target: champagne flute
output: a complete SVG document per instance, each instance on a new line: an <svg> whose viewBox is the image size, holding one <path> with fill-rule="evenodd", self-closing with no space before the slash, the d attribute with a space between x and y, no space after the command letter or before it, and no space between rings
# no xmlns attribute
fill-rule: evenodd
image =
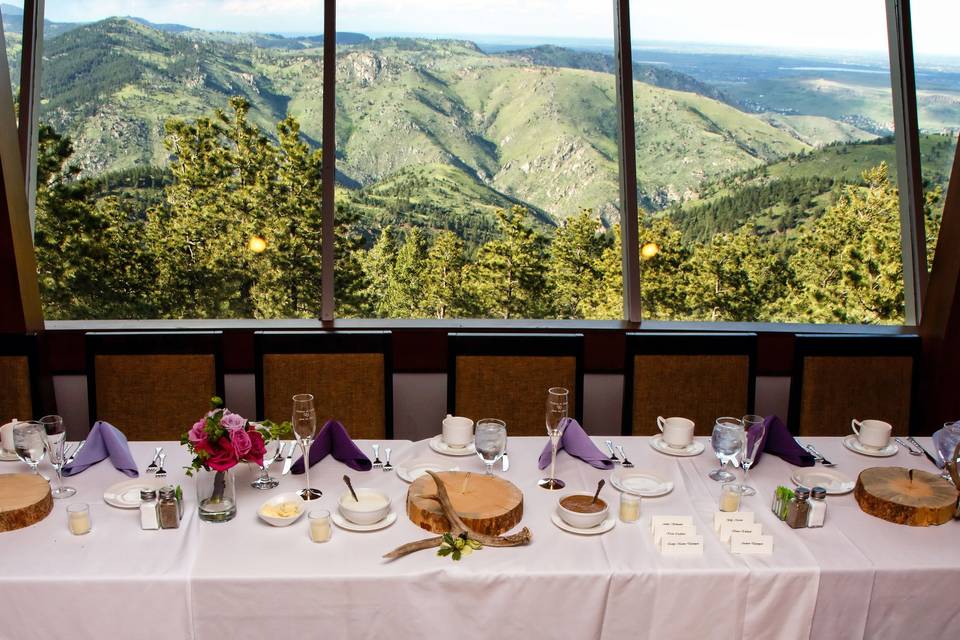
<svg viewBox="0 0 960 640"><path fill-rule="evenodd" d="M303 500L312 500L322 497L322 492L310 487L309 472L309 450L316 432L316 413L314 405L314 396L310 394L298 394L293 397L293 415L292 424L294 435L302 451L306 481L305 488L298 493Z"/></svg>
<svg viewBox="0 0 960 640"><path fill-rule="evenodd" d="M558 446L567 423L569 391L561 387L553 387L548 390L545 417L546 428L551 444L551 459L549 476L538 481L538 486L548 490L557 490L564 487L565 483L555 477L555 465Z"/></svg>
<svg viewBox="0 0 960 640"><path fill-rule="evenodd" d="M31 469L35 474L39 475L38 466L46 451L44 426L35 420L15 423L13 427L14 447L16 454L21 461L29 465Z"/></svg>
<svg viewBox="0 0 960 640"><path fill-rule="evenodd" d="M65 462L64 450L66 439L66 431L62 416L57 415L46 415L38 421L43 425L46 436L46 446L50 461L57 474L58 486L51 493L53 498L67 498L76 494L76 489L72 487L63 485L62 469Z"/></svg>
<svg viewBox="0 0 960 640"><path fill-rule="evenodd" d="M486 465L486 475L493 475L492 469L494 464L501 459L506 449L507 441L506 424L501 420L488 418L477 421L475 436L475 446L477 453Z"/></svg>
<svg viewBox="0 0 960 640"><path fill-rule="evenodd" d="M744 472L743 484L741 486L741 495L746 496L756 495L756 489L749 484L749 470L754 462L760 446L763 441L765 433L764 418L761 416L751 414L743 416L742 420L744 427L744 432L741 458L741 462ZM752 446L750 446L748 435L751 429L758 429L758 434Z"/></svg>
<svg viewBox="0 0 960 640"><path fill-rule="evenodd" d="M721 482L730 482L736 479L735 475L724 468L728 462L735 460L738 453L743 449L743 424L740 419L729 417L722 417L717 419L711 437L711 443L720 463L720 467L709 474L710 479Z"/></svg>

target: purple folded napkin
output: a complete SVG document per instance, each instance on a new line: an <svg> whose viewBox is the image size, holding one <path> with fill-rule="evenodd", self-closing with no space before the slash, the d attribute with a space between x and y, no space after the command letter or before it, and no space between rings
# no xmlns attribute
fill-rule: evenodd
<svg viewBox="0 0 960 640"><path fill-rule="evenodd" d="M331 453L335 459L358 471L367 471L372 468L372 464L368 457L364 455L352 440L344 427L338 420L327 420L309 449L309 458L311 467ZM293 474L304 474L304 467L303 456L290 467Z"/></svg>
<svg viewBox="0 0 960 640"><path fill-rule="evenodd" d="M574 418L566 418L566 424L558 445L558 452L564 450L571 455L580 459L598 469L611 469L614 465L612 461L595 446L579 423ZM539 468L544 469L550 464L551 452L551 445L548 441L539 458Z"/></svg>
<svg viewBox="0 0 960 640"><path fill-rule="evenodd" d="M756 467L763 453L767 452L780 457L792 465L804 467L814 466L816 459L799 445L787 428L784 422L775 415L767 416L761 425L756 425L750 428L747 434L748 446L751 450L758 437L764 437L751 468Z"/></svg>
<svg viewBox="0 0 960 640"><path fill-rule="evenodd" d="M114 426L104 421L97 421L87 436L85 445L72 462L64 467L62 471L63 475L70 476L81 473L89 467L109 457L115 468L130 477L138 477L137 466L130 452L128 442L124 434Z"/></svg>

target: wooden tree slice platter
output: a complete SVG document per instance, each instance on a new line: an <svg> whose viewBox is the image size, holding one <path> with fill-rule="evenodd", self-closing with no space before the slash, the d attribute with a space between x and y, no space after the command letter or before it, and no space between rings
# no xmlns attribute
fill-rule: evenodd
<svg viewBox="0 0 960 640"><path fill-rule="evenodd" d="M941 525L953 518L958 500L958 493L952 484L937 475L919 470L910 470L900 467L875 467L863 470L858 477L854 492L855 497L861 509L869 514L894 523L915 526Z"/></svg>
<svg viewBox="0 0 960 640"><path fill-rule="evenodd" d="M476 532L493 536L497 536L513 528L520 522L523 512L523 495L519 488L508 481L496 476L489 476L465 472L449 471L438 473L448 492L454 511L461 517L465 524ZM436 533L444 533L450 531L450 523L444 515L437 499L433 498L437 493L436 484L429 475L423 475L409 486L406 503L408 515L412 521L423 529Z"/></svg>
<svg viewBox="0 0 960 640"><path fill-rule="evenodd" d="M41 476L34 474L1 474L0 479L0 532L10 531L29 526L44 519L52 510L53 502L49 483Z"/></svg>

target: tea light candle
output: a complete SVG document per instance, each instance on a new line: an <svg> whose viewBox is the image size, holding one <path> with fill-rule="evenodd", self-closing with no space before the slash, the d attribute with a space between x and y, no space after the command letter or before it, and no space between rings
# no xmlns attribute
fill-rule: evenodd
<svg viewBox="0 0 960 640"><path fill-rule="evenodd" d="M85 535L91 531L91 520L89 510L89 506L85 503L72 504L67 506L68 524L68 528L73 535Z"/></svg>
<svg viewBox="0 0 960 640"><path fill-rule="evenodd" d="M326 510L313 510L308 513L309 533L311 540L316 543L321 543L329 541L332 533L330 512Z"/></svg>
<svg viewBox="0 0 960 640"><path fill-rule="evenodd" d="M741 491L739 486L735 484L724 484L721 489L719 508L720 512L735 512L739 510L741 498Z"/></svg>
<svg viewBox="0 0 960 640"><path fill-rule="evenodd" d="M641 500L640 496L622 491L620 498L619 513L619 519L625 523L632 523L637 521L640 516L640 504Z"/></svg>

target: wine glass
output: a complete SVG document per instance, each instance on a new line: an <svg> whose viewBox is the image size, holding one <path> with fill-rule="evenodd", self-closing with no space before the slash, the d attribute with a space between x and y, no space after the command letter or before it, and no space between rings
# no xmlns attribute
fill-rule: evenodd
<svg viewBox="0 0 960 640"><path fill-rule="evenodd" d="M57 415L48 415L40 418L39 423L43 425L46 436L46 446L50 461L57 474L58 486L51 493L53 498L67 498L76 494L76 489L72 487L63 485L62 469L65 463L64 451L66 439L66 431L62 416Z"/></svg>
<svg viewBox="0 0 960 640"><path fill-rule="evenodd" d="M569 400L568 402L569 393L567 389L560 387L549 388L546 403L545 419L547 432L551 442L551 459L549 476L538 481L538 486L548 490L557 490L564 487L565 483L555 477L555 463L559 442L567 423Z"/></svg>
<svg viewBox="0 0 960 640"><path fill-rule="evenodd" d="M262 462L259 466L259 477L252 482L250 487L260 490L266 490L274 488L279 485L279 480L269 475L269 467L275 460L282 442L279 438L271 436L265 443L265 451Z"/></svg>
<svg viewBox="0 0 960 640"><path fill-rule="evenodd" d="M756 495L756 489L749 485L749 470L755 460L756 456L763 441L765 433L764 419L762 416L752 415L743 416L742 420L744 427L744 432L741 459L741 465L744 471L744 478L741 487L741 495L746 496ZM748 435L751 429L759 429L758 434L752 446L750 446Z"/></svg>
<svg viewBox="0 0 960 640"><path fill-rule="evenodd" d="M492 467L503 456L507 445L507 437L506 424L502 420L486 418L477 422L475 434L475 446L477 453L486 465L486 475L493 476Z"/></svg>
<svg viewBox="0 0 960 640"><path fill-rule="evenodd" d="M743 449L743 424L740 419L729 417L722 417L717 419L711 437L711 443L720 463L720 467L709 474L710 479L722 482L730 482L736 479L735 475L724 468L728 462L735 461L737 454Z"/></svg>
<svg viewBox="0 0 960 640"><path fill-rule="evenodd" d="M301 449L303 457L306 483L304 489L299 492L300 497L305 500L313 500L322 497L322 491L310 487L309 474L309 450L316 432L316 413L314 405L314 396L310 394L298 394L293 396L293 408L292 427L297 442Z"/></svg>
<svg viewBox="0 0 960 640"><path fill-rule="evenodd" d="M25 421L14 424L13 428L14 446L16 454L21 461L29 465L33 472L39 475L38 466L46 451L44 426L37 421Z"/></svg>

